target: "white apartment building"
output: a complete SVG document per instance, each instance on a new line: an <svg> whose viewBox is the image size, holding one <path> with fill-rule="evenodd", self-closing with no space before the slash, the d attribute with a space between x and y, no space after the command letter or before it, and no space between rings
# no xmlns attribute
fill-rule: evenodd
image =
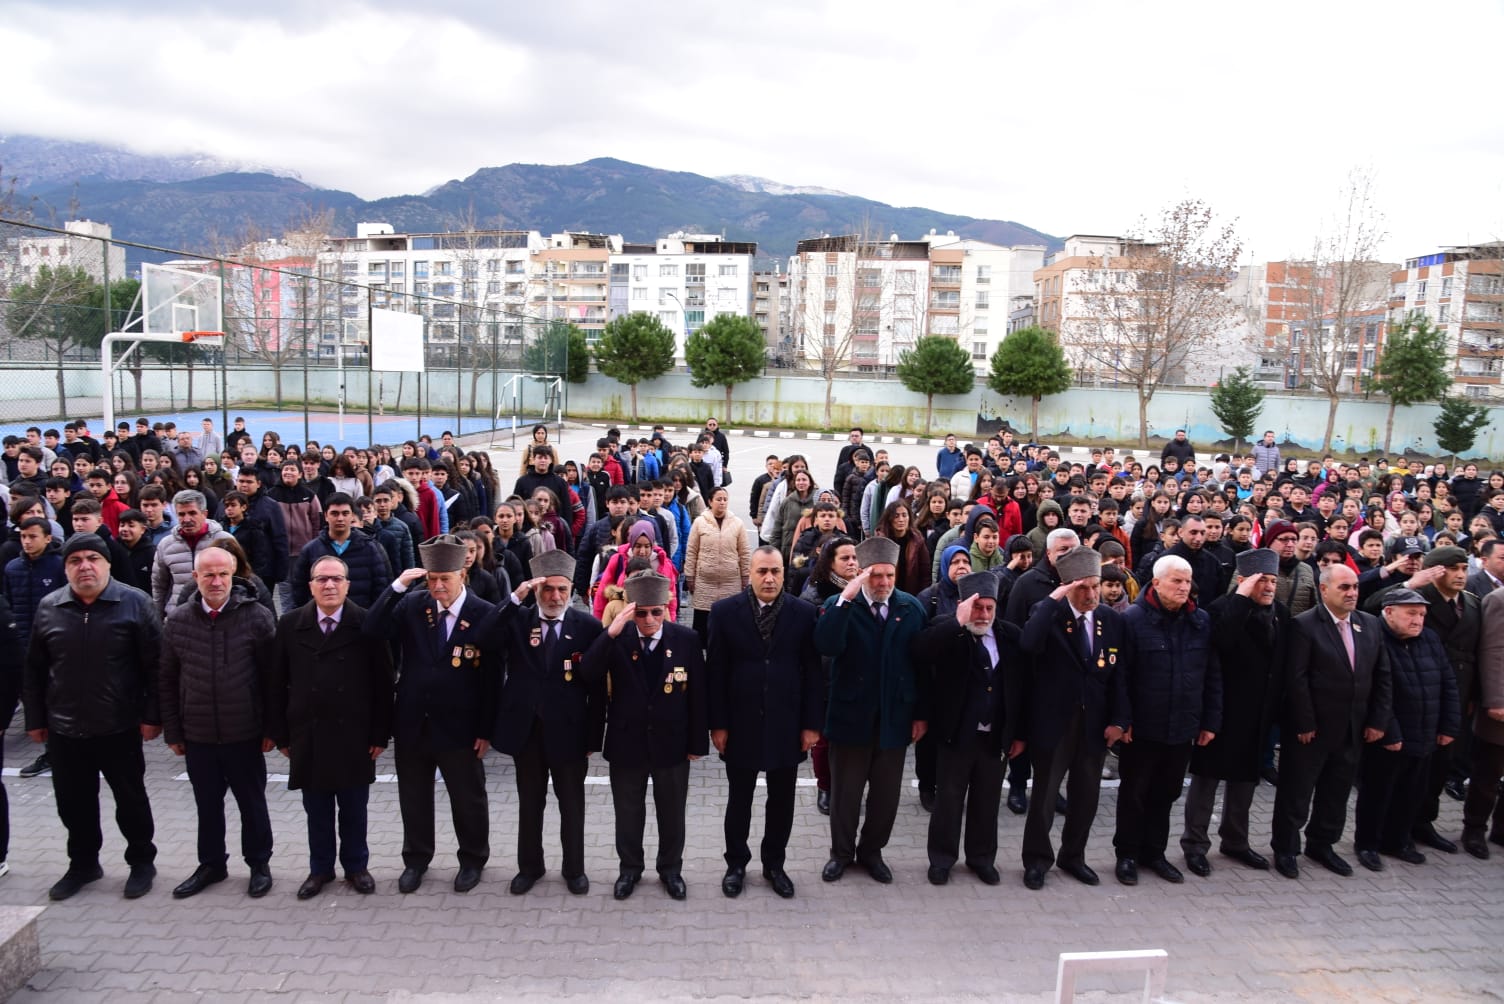
<svg viewBox="0 0 1504 1004"><path fill-rule="evenodd" d="M113 282L127 278L125 248L108 242L113 234L109 224L85 220L75 220L64 223L65 235L36 230L17 229L26 235L12 239L8 253L0 257L0 280L8 284L24 284L34 280L40 268L47 266L53 269L69 267L82 269L97 282Z"/></svg>
<svg viewBox="0 0 1504 1004"><path fill-rule="evenodd" d="M1031 304L1034 297L1034 274L1044 263L1046 248L1041 245L1002 246L979 240L955 237L953 231L941 236L932 231L924 239L931 247L931 298L928 333L954 337L969 351L979 372L987 372L993 352L1009 331L1010 314Z"/></svg>
<svg viewBox="0 0 1504 1004"><path fill-rule="evenodd" d="M1455 391L1473 398L1498 399L1504 382L1504 241L1451 247L1435 253L1406 260L1404 268L1392 272L1388 306L1388 324L1392 329L1413 311L1421 312L1446 334Z"/></svg>
<svg viewBox="0 0 1504 1004"><path fill-rule="evenodd" d="M683 363L685 339L716 315L750 316L755 243L727 241L718 235L677 232L650 244L627 243L610 255L610 291L609 314L612 318L639 311L653 313L676 334L676 360Z"/></svg>
<svg viewBox="0 0 1504 1004"><path fill-rule="evenodd" d="M929 245L924 241L902 241L895 234L887 240L863 239L855 235L800 240L789 263L790 317L794 350L812 368L821 368L823 360L859 371L892 370L899 356L925 332L930 288Z"/></svg>

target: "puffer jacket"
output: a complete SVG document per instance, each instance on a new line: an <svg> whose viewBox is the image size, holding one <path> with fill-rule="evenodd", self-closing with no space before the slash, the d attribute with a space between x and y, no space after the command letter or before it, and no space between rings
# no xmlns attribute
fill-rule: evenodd
<svg viewBox="0 0 1504 1004"><path fill-rule="evenodd" d="M1150 586L1123 615L1133 647L1129 660L1128 692L1134 738L1167 744L1191 743L1200 731L1219 732L1222 718L1222 674L1211 636L1211 617L1191 601L1175 612L1164 609L1159 603L1154 589Z"/></svg>
<svg viewBox="0 0 1504 1004"><path fill-rule="evenodd" d="M264 737L264 703L276 623L274 617L256 601L246 580L236 579L230 596L216 618L211 619L198 602L180 605L167 617L163 631L159 689L162 723L166 742L171 745L187 742L218 744L241 742Z"/></svg>
<svg viewBox="0 0 1504 1004"><path fill-rule="evenodd" d="M1437 735L1456 737L1460 734L1460 711L1456 675L1439 636L1428 627L1413 639L1400 639L1385 626L1383 634L1389 657L1392 686L1392 714L1381 745L1403 742L1401 754L1419 758L1435 750Z"/></svg>
<svg viewBox="0 0 1504 1004"><path fill-rule="evenodd" d="M686 578L693 581L693 606L695 610L709 611L713 603L742 591L750 575L750 549L744 524L738 517L729 513L718 523L708 509L693 522L688 539L684 569Z"/></svg>
<svg viewBox="0 0 1504 1004"><path fill-rule="evenodd" d="M347 564L349 585L348 600L367 610L394 578L385 549L376 541L357 530L353 532L343 554L337 553L326 529L303 548L295 560L289 578L294 606L299 607L312 600L310 584L312 563L326 556L338 557Z"/></svg>
<svg viewBox="0 0 1504 1004"><path fill-rule="evenodd" d="M43 599L37 611L27 657L24 684L26 730L48 729L70 738L100 737L133 730L141 724L161 724L157 680L160 658L161 626L151 600L145 593L112 580L91 605L82 605L68 588L56 590Z"/></svg>
<svg viewBox="0 0 1504 1004"><path fill-rule="evenodd" d="M151 593L157 607L165 619L178 605L178 592L184 584L192 581L193 562L197 552L216 540L230 537L216 521L206 520L206 533L192 546L182 538L180 527L176 527L158 543L151 581Z"/></svg>
<svg viewBox="0 0 1504 1004"><path fill-rule="evenodd" d="M322 529L322 506L315 492L301 482L293 487L280 483L265 493L282 509L286 531L286 545L289 564L301 551Z"/></svg>
<svg viewBox="0 0 1504 1004"><path fill-rule="evenodd" d="M12 559L4 566L4 589L15 621L19 643L23 652L28 644L34 618L44 597L66 584L60 543L54 538L36 560L29 559L24 553Z"/></svg>

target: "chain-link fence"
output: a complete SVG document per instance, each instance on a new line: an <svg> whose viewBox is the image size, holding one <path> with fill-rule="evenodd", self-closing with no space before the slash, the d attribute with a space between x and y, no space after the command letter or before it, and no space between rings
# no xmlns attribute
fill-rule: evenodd
<svg viewBox="0 0 1504 1004"><path fill-rule="evenodd" d="M321 240L260 242L229 256L196 255L114 239L98 223L78 222L59 227L0 218L0 430L7 434L86 417L98 436L103 418L168 420L197 433L202 418L212 418L221 432L239 415L254 429L277 431L283 440L345 444L390 443L445 432L511 437L514 426L562 420L567 372L585 364L583 335L547 310L530 312L524 296L487 295L498 284L481 282L485 249L453 249L425 264L440 274L431 282L395 281L389 272L351 266ZM383 319L394 313L421 319L421 345L410 345L408 371L372 369L372 326L377 328L376 359L383 363ZM205 278L190 296L142 286L143 266ZM172 340L174 331L220 330L224 339ZM144 332L162 340L138 342L108 334ZM203 300L205 288L214 290L217 305Z"/></svg>

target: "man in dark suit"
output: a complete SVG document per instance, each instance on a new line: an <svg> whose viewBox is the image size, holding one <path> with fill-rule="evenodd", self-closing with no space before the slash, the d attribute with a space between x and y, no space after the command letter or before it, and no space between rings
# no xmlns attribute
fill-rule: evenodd
<svg viewBox="0 0 1504 1004"><path fill-rule="evenodd" d="M764 836L759 853L764 876L780 898L793 898L796 889L785 871L786 848L792 828L798 766L819 738L825 710L825 676L813 639L817 608L785 592L782 553L773 546L761 546L751 556L750 589L712 604L706 667L710 683L708 709L711 740L724 761L730 789L725 814L726 870L721 889L728 898L741 894L751 856L748 839L758 772L766 774L767 791Z"/></svg>
<svg viewBox="0 0 1504 1004"><path fill-rule="evenodd" d="M831 789L831 855L821 874L824 882L838 881L851 861L859 862L877 882L891 883L894 876L880 854L890 838L897 811L907 746L924 736L927 726L925 683L911 654L912 641L925 627L925 613L915 597L896 589L896 569L900 554L898 543L884 537L870 537L856 547L861 570L838 594L826 600L815 626L815 643L820 654L830 658L831 679L826 731L830 745ZM867 816L858 839L865 792Z"/></svg>
<svg viewBox="0 0 1504 1004"><path fill-rule="evenodd" d="M1479 570L1469 575L1466 589L1481 598L1504 584L1504 539L1495 538L1485 541L1478 546L1478 554L1483 566Z"/></svg>
<svg viewBox="0 0 1504 1004"><path fill-rule="evenodd" d="M496 693L502 670L495 647L484 645L493 606L464 588L465 543L452 535L441 535L418 547L423 567L405 570L377 599L362 625L366 633L399 643L402 661L394 715L399 802L404 832L403 869L398 888L404 894L417 891L434 853L434 771L442 773L451 805L459 848L455 892L467 892L478 884L489 855L489 816L483 762L496 720ZM426 580L427 591L409 589L420 580Z"/></svg>
<svg viewBox="0 0 1504 1004"><path fill-rule="evenodd" d="M600 623L583 610L570 607L574 561L566 551L555 549L535 556L530 565L538 577L520 584L499 612L490 642L505 655L506 666L493 740L495 750L513 756L519 803L517 850L518 871L509 888L516 895L527 893L545 872L543 829L550 776L559 810L563 876L570 893L583 896L590 888L584 865L585 780L589 754L599 747L592 741L599 731L591 723L603 710L606 697L603 674L587 675L583 656L602 631ZM536 596L536 606L521 604L530 592Z"/></svg>
<svg viewBox="0 0 1504 1004"><path fill-rule="evenodd" d="M309 827L310 873L296 894L299 899L311 899L334 879L337 832L339 857L348 881L358 894L373 894L376 885L368 869L367 812L369 789L375 778L374 762L389 743L393 701L393 676L389 645L361 630L367 611L348 601L348 566L338 557L328 555L315 559L309 570L312 600L279 619L268 697L268 734L289 761L289 790L300 790Z"/></svg>
<svg viewBox="0 0 1504 1004"><path fill-rule="evenodd" d="M669 599L669 579L646 571L630 577L624 585L627 604L585 654L586 675L607 678L607 728L603 753L608 763L615 816L615 841L621 869L612 894L619 901L630 897L646 865L643 845L648 780L652 780L659 844L655 867L671 898L682 901L688 895L682 872L689 763L708 753L706 706L708 684L698 636L693 630L665 620Z"/></svg>
<svg viewBox="0 0 1504 1004"><path fill-rule="evenodd" d="M1100 555L1092 549L1078 546L1056 558L1054 566L1062 584L1033 606L1020 636L1021 647L1035 658L1029 688L1026 736L1037 766L1036 797L1030 801L1022 849L1025 886L1041 889L1047 870L1055 864L1082 883L1097 886L1099 878L1084 860L1085 845L1098 807L1101 771L1108 747L1122 738L1129 715L1126 676L1131 649L1121 616L1100 602ZM1050 839L1055 797L1067 772L1070 778L1060 851L1057 857Z"/></svg>
<svg viewBox="0 0 1504 1004"><path fill-rule="evenodd" d="M1277 871L1291 879L1299 877L1300 829L1305 826L1306 856L1339 875L1352 875L1351 865L1332 849L1344 831L1348 802L1363 743L1382 740L1390 718L1390 668L1378 618L1357 610L1358 578L1346 564L1323 567L1319 589L1320 603L1293 619L1282 736L1280 778L1274 810L1272 847Z"/></svg>
<svg viewBox="0 0 1504 1004"><path fill-rule="evenodd" d="M1019 735L1022 676L1027 664L1018 643L1018 628L997 618L997 576L987 571L964 576L956 583L961 598L954 615L937 618L914 640L913 654L928 676L931 708L928 734L936 744L936 800L928 832L929 882L943 886L960 856L964 816L965 865L989 886L1001 882L996 866L998 818L1003 776L1003 753L1017 756L1025 746Z"/></svg>

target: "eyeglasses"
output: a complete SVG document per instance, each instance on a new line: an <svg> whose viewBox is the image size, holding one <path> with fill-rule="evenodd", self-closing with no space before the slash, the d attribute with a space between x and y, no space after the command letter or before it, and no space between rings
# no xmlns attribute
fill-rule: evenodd
<svg viewBox="0 0 1504 1004"><path fill-rule="evenodd" d="M327 585L340 583L346 581L346 577L341 575L324 575L313 577L313 582L319 585Z"/></svg>
<svg viewBox="0 0 1504 1004"><path fill-rule="evenodd" d="M633 616L637 619L660 619L664 617L666 608L660 607L652 608L638 608L634 610Z"/></svg>

